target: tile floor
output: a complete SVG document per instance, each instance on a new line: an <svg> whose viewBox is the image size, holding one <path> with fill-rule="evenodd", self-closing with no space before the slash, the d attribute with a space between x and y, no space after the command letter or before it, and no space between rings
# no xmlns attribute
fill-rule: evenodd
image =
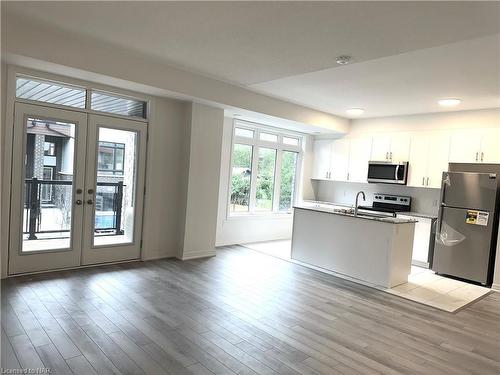
<svg viewBox="0 0 500 375"><path fill-rule="evenodd" d="M490 293L491 289L436 275L432 270L420 267L412 266L411 273L408 278L408 282L390 289L381 288L374 285L368 285L379 289L391 294L449 312L455 312L464 307L469 305ZM251 249L279 258L291 261L291 240L280 240L245 244L244 246ZM326 272L339 277L344 278L367 285L366 283L332 272ZM311 267L320 270L322 269L315 267Z"/></svg>
<svg viewBox="0 0 500 375"><path fill-rule="evenodd" d="M490 293L491 289L471 284L437 275L431 270L412 266L412 272L408 278L408 282L387 290L387 292L407 299L450 312L454 312L468 305Z"/></svg>

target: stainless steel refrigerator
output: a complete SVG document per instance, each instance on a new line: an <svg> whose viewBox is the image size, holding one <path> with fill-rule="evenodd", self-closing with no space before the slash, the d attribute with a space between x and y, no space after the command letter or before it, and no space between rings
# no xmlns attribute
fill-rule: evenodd
<svg viewBox="0 0 500 375"><path fill-rule="evenodd" d="M437 225L435 246L432 264L432 268L436 273L455 277L491 286L498 231L498 182L496 173L443 172L441 191L441 203Z"/></svg>

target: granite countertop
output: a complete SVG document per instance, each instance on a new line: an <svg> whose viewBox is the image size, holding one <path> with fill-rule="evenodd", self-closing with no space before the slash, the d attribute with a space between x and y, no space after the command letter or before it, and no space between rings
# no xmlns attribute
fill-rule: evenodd
<svg viewBox="0 0 500 375"><path fill-rule="evenodd" d="M387 223L392 224L414 224L417 220L410 219L406 219L383 216L383 217L376 216L372 216L369 214L364 212L362 213L358 213L358 216L354 216L352 209L346 206L331 204L332 208L312 204L306 205L298 205L294 206L294 209L301 209L319 212L351 217L356 219L369 220ZM336 208L333 206L341 207L343 208Z"/></svg>

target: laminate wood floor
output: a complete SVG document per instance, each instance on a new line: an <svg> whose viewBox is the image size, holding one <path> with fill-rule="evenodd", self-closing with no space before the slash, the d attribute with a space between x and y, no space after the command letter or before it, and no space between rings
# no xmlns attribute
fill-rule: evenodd
<svg viewBox="0 0 500 375"><path fill-rule="evenodd" d="M500 293L494 293L455 314L447 313L241 247L220 248L217 257L193 261L163 260L123 264L13 278L2 281L2 368L50 368L54 374L354 374L500 374Z"/></svg>

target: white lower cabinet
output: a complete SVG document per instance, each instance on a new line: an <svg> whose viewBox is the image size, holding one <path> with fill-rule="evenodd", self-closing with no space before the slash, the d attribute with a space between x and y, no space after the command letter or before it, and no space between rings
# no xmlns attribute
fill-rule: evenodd
<svg viewBox="0 0 500 375"><path fill-rule="evenodd" d="M415 227L412 256L412 264L418 266L429 267L429 252L434 240L433 219L429 218L417 217L409 215L401 214L397 214L397 218L408 219L413 219L417 220Z"/></svg>

